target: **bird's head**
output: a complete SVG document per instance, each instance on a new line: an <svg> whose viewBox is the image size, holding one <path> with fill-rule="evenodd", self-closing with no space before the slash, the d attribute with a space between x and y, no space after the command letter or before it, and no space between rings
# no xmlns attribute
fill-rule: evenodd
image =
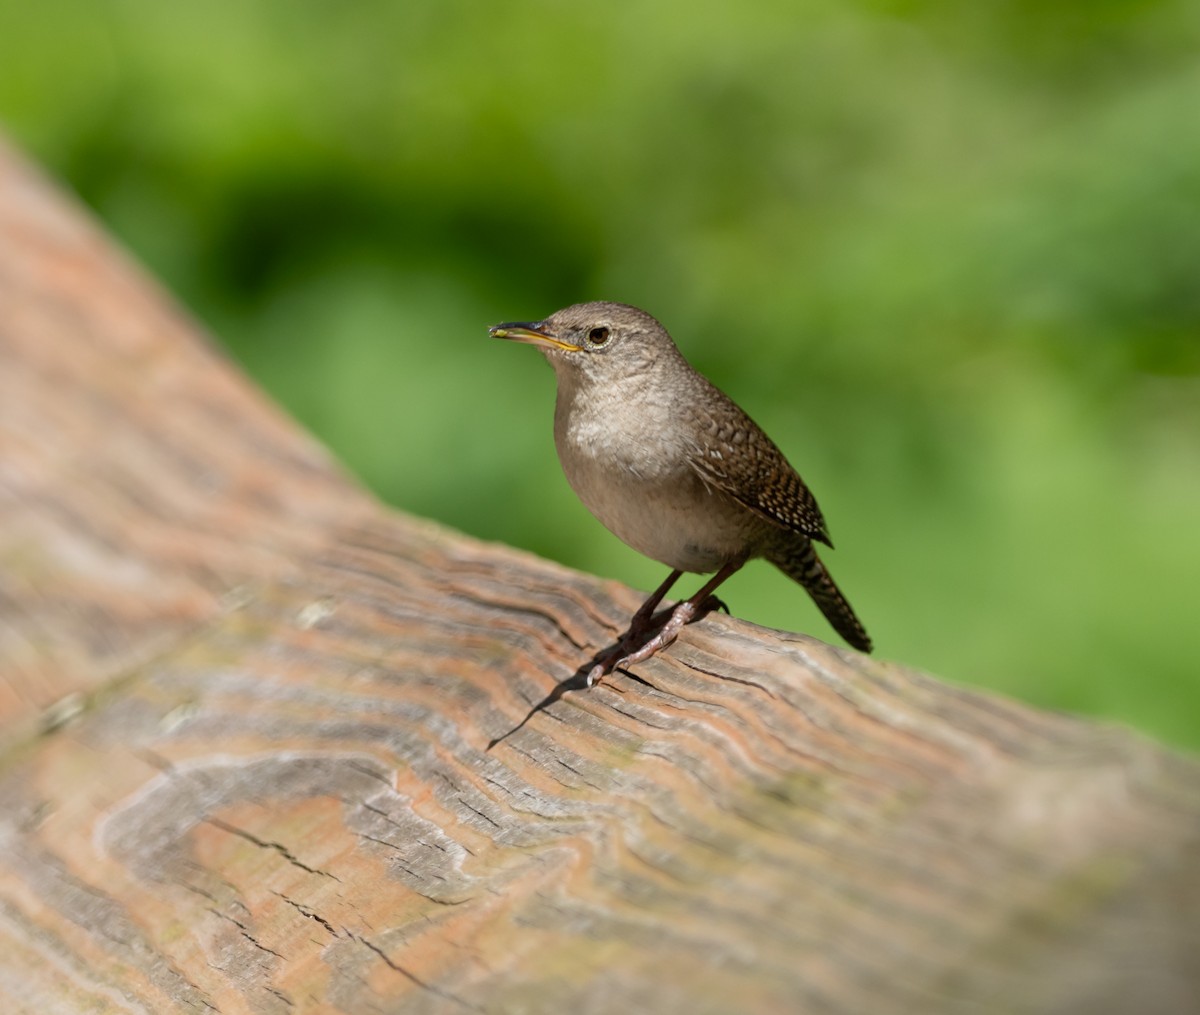
<svg viewBox="0 0 1200 1015"><path fill-rule="evenodd" d="M501 324L488 329L493 337L537 345L555 369L560 381L567 379L574 383L609 382L625 376L646 374L657 363L680 355L666 329L651 315L633 306L611 302L588 302L567 307L538 322Z"/></svg>

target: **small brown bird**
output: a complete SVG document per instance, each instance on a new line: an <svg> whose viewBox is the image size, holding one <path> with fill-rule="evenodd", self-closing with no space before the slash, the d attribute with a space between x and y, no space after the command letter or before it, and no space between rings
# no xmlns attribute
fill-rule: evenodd
<svg viewBox="0 0 1200 1015"><path fill-rule="evenodd" d="M689 365L664 327L647 312L618 302L591 302L566 307L540 322L500 324L489 329L494 337L538 345L556 372L557 390L554 429L557 452L568 481L583 503L612 533L633 548L673 570L639 610L617 651L588 674L589 687L612 669L645 660L673 641L720 584L751 558L764 557L807 590L836 631L853 647L869 653L871 640L815 551L814 540L832 546L815 498L772 440L727 396ZM623 656L623 646L644 636L660 600L684 572L716 573L693 597L678 604L658 634Z"/></svg>

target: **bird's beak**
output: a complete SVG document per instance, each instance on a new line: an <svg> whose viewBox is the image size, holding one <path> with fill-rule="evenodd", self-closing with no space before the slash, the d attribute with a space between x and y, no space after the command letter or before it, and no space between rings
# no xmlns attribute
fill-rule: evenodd
<svg viewBox="0 0 1200 1015"><path fill-rule="evenodd" d="M488 328L492 337L525 343L546 346L572 352L580 351L582 347L562 340L549 333L543 321L536 323L505 323Z"/></svg>

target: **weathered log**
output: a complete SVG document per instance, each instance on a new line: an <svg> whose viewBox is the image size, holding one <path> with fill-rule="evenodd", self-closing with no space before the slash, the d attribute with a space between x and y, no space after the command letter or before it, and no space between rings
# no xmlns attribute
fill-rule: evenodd
<svg viewBox="0 0 1200 1015"><path fill-rule="evenodd" d="M256 391L73 207L6 149L0 167L0 992L3 1012L410 1012L437 1011L940 1012L1178 1012L1200 1010L1200 767L1126 731L1043 713L821 643L715 615L691 626L669 651L589 692L563 686L619 633L640 598L634 591L404 517L380 507Z"/></svg>

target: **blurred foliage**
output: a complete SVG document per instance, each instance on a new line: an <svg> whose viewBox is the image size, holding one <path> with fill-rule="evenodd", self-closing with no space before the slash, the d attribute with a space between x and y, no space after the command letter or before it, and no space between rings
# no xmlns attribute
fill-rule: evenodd
<svg viewBox="0 0 1200 1015"><path fill-rule="evenodd" d="M817 492L839 545L830 563L886 657L1013 693L1040 704L1120 718L1177 743L1200 746L1200 223L1200 15L1188 0L1075 2L906 0L515 2L504 4L212 0L200 6L129 0L44 0L0 12L0 118L11 135L68 182L279 399L384 497L404 509L649 588L663 570L621 546L583 511L560 476L551 443L552 375L532 350L487 341L486 324L541 316L566 303L605 297L642 305L664 320L690 357L772 432ZM751 566L726 587L736 614L833 638L802 592L765 565Z"/></svg>

